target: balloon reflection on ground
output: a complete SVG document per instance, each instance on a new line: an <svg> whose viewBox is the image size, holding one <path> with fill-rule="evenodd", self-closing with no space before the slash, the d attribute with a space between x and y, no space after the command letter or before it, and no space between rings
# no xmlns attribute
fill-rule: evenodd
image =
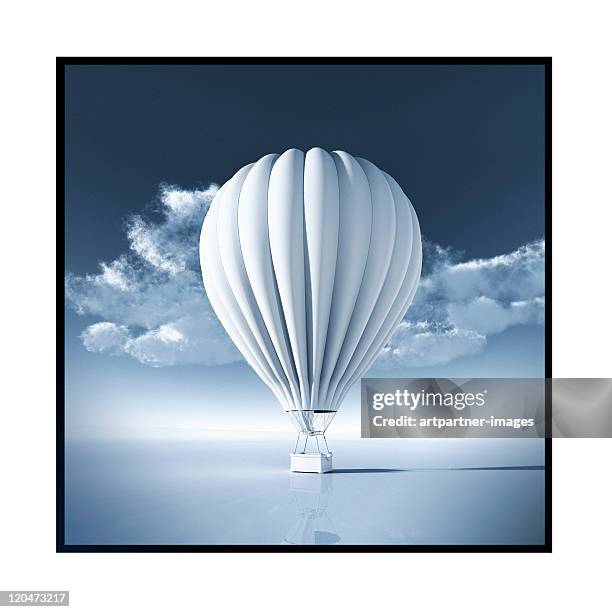
<svg viewBox="0 0 612 612"><path fill-rule="evenodd" d="M282 542L284 544L302 545L306 544L337 544L341 542L341 538L327 512L329 501L333 491L334 474L292 474L290 478L290 485L289 489L296 504L298 516L296 522L287 533Z"/></svg>

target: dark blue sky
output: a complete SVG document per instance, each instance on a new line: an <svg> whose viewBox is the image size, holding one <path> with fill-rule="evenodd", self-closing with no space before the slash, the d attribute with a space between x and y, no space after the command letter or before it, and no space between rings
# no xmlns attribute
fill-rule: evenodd
<svg viewBox="0 0 612 612"><path fill-rule="evenodd" d="M66 109L67 269L80 273L94 270L99 261L112 259L125 250L124 219L154 200L160 181L188 188L212 182L223 183L239 168L269 152L281 152L289 147L339 149L367 158L396 178L415 205L424 235L436 242L464 250L469 257L488 257L509 251L544 234L544 67L532 66L263 66L74 66L67 68Z"/></svg>
<svg viewBox="0 0 612 612"><path fill-rule="evenodd" d="M156 202L159 183L166 182L187 189L226 181L242 166L270 152L281 152L291 147L341 149L370 160L396 178L414 204L425 236L436 243L465 251L465 259L509 253L544 234L544 68L535 66L294 66L72 66L67 69L66 114L66 270L80 275L98 272L98 262L111 262L128 251L125 218ZM80 316L68 308L66 322L67 378L67 422L71 435L90 434L96 428L117 432L189 428L236 429L290 427L273 396L244 363L236 362L218 366L190 365L154 369L125 354L116 358L111 350L86 350L80 333L101 321L130 326L129 337L137 339L151 330L133 322L131 299L140 305L142 296L117 291L107 296L91 278L81 290L88 314ZM440 332L432 333L434 359L429 367L402 365L396 376L541 376L543 372L543 326L532 317L523 325L513 325L487 335L486 345L477 350L461 335L459 349ZM359 431L359 394L356 386L347 400L334 430ZM515 286L517 278L530 287L541 261L536 260L535 272L521 269L508 281ZM167 314L169 324L178 324L179 314ZM541 294L528 286L528 299ZM520 287L510 287L510 294L521 296ZM195 333L193 340L204 345L206 339ZM158 286L162 303L166 285ZM146 215L155 218L155 205Z"/></svg>

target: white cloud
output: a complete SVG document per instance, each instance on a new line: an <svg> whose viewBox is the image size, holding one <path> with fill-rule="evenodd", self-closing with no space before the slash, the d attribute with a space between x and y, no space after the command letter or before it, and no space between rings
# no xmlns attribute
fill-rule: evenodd
<svg viewBox="0 0 612 612"><path fill-rule="evenodd" d="M486 337L473 330L452 327L436 329L436 325L426 322L412 323L404 320L400 324L392 339L383 350L377 361L377 366L390 368L405 367L423 367L446 363L460 357L475 354L481 351L486 344Z"/></svg>
<svg viewBox="0 0 612 612"><path fill-rule="evenodd" d="M211 365L229 363L240 360L240 355L224 332L216 318L209 313L206 317L197 318L188 316L172 323L161 325L157 328L131 339L126 346L125 352L141 362L153 366L165 366L187 364L202 364Z"/></svg>
<svg viewBox="0 0 612 612"><path fill-rule="evenodd" d="M512 300L524 300L543 295L544 287L544 242L540 240L522 246L513 252L488 259L479 259L458 263L443 260L434 271L432 278L438 285L438 290L443 291L451 301L465 301L484 296L504 302Z"/></svg>
<svg viewBox="0 0 612 612"><path fill-rule="evenodd" d="M460 255L447 248L424 241L424 272L414 301L405 318L377 361L378 367L427 366L445 363L457 358L474 354L484 350L489 336L500 333L515 325L544 323L544 241L540 240L522 246L513 252L486 259L459 261Z"/></svg>
<svg viewBox="0 0 612 612"><path fill-rule="evenodd" d="M498 301L486 296L480 296L467 303L450 303L448 307L449 320L457 327L463 329L471 329L485 335L491 335L499 333L513 325L533 323L543 324L544 300L540 296L529 300L515 301L505 305Z"/></svg>
<svg viewBox="0 0 612 612"><path fill-rule="evenodd" d="M162 184L158 199L159 219L137 215L127 220L129 252L110 262L102 262L98 273L81 275L66 274L66 298L76 312L98 320L82 331L81 338L86 350L113 355L125 355L154 367L188 364L214 365L238 361L242 358L217 319L204 292L199 266L198 243L202 221L218 188L215 184L205 189L187 190ZM487 259L464 261L451 249L424 241L424 270L420 285L411 308L377 361L378 367L431 366L482 351L491 335L500 333L512 326L531 323L542 324L544 316L544 242L540 240L523 246L512 252Z"/></svg>
<svg viewBox="0 0 612 612"><path fill-rule="evenodd" d="M203 218L218 188L213 185L204 190L188 191L162 184L159 200L161 221L154 221L139 215L128 219L127 230L130 252L109 263L101 263L99 273L80 276L68 273L65 281L67 301L77 313L102 319L85 329L81 336L85 348L90 351L115 355L124 354L150 366L165 366L183 364L219 364L239 361L241 357L214 314L203 289L198 259L198 239Z"/></svg>
<svg viewBox="0 0 612 612"><path fill-rule="evenodd" d="M173 219L196 217L201 218L202 214L206 212L210 203L218 190L218 186L212 183L207 189L199 190L185 190L163 184L161 188L160 198L168 213Z"/></svg>
<svg viewBox="0 0 612 612"><path fill-rule="evenodd" d="M212 184L207 189L189 191L163 184L160 189L159 200L165 221L159 223L146 219L140 215L133 216L128 222L127 235L131 250L141 259L157 270L173 275L189 270L194 270L197 263L198 244L194 239L194 231L198 230L212 200L218 189L217 185Z"/></svg>
<svg viewBox="0 0 612 612"><path fill-rule="evenodd" d="M80 336L86 349L92 352L105 353L115 355L119 355L124 351L129 338L129 332L128 327L105 321L88 326Z"/></svg>
<svg viewBox="0 0 612 612"><path fill-rule="evenodd" d="M128 239L130 243L130 247L138 256L158 270L174 275L186 269L186 263L182 249L175 253L171 251L172 242L166 242L164 234L166 228L156 228L151 224L146 222L140 217L136 217L130 221L128 232Z"/></svg>

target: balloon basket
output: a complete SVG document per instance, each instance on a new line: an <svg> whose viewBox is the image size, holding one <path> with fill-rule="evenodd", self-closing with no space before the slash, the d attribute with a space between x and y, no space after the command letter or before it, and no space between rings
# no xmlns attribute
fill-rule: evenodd
<svg viewBox="0 0 612 612"><path fill-rule="evenodd" d="M315 473L326 473L332 471L332 453L330 452L323 432L318 431L316 432L299 432L295 447L294 452L290 454L290 472ZM316 452L312 451L308 453L308 443L314 441L316 444ZM302 452L297 452L299 448Z"/></svg>
<svg viewBox="0 0 612 612"><path fill-rule="evenodd" d="M313 473L326 473L332 471L332 452L327 453L290 453L290 472Z"/></svg>

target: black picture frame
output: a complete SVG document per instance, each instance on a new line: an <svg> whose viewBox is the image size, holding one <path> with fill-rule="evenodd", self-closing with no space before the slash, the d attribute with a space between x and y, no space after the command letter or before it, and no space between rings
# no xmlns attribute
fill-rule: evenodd
<svg viewBox="0 0 612 612"><path fill-rule="evenodd" d="M545 76L545 266L545 378L552 378L552 57L210 57L206 58L184 57L56 57L56 175L57 245L56 428L56 552L167 552L171 553L218 552L346 553L355 552L531 552L552 553L552 439L548 434L545 440L545 536L543 544L526 545L498 544L456 545L448 544L313 545L289 547L278 544L262 545L237 544L233 545L87 545L65 544L65 350L64 341L65 319L64 275L65 267L65 77L66 67L73 65L338 65L517 65L543 66ZM546 402L546 431L550 432L551 406L548 396Z"/></svg>

